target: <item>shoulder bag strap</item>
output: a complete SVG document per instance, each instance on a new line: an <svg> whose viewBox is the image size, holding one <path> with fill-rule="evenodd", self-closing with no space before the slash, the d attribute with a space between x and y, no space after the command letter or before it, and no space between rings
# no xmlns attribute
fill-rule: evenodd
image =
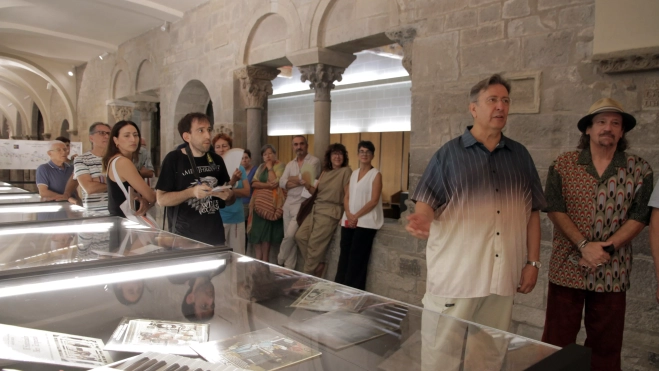
<svg viewBox="0 0 659 371"><path fill-rule="evenodd" d="M121 181L120 182L120 178L116 169L116 163L120 156L116 156L111 162L111 169L113 173L115 179L115 183L119 185L120 188L124 194L126 199L130 202L128 192Z"/></svg>

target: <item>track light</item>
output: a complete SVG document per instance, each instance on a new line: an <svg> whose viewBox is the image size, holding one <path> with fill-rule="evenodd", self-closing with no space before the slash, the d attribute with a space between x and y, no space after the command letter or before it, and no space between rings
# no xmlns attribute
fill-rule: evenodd
<svg viewBox="0 0 659 371"><path fill-rule="evenodd" d="M68 71L68 75L71 76L75 75L74 74L72 71Z"/></svg>
<svg viewBox="0 0 659 371"><path fill-rule="evenodd" d="M165 32L169 30L170 22L166 21L165 21L163 25L160 27L161 31Z"/></svg>
<svg viewBox="0 0 659 371"><path fill-rule="evenodd" d="M99 55L99 59L104 60L104 58L105 58L110 54L107 52L102 53L104 54Z"/></svg>

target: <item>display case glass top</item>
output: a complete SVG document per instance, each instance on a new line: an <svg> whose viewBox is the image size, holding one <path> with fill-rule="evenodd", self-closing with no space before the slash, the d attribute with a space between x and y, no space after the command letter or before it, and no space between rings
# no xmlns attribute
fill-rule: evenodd
<svg viewBox="0 0 659 371"><path fill-rule="evenodd" d="M30 192L26 190L21 188L9 185L9 186L0 185L0 194L11 193L28 193Z"/></svg>
<svg viewBox="0 0 659 371"><path fill-rule="evenodd" d="M0 204L0 225L10 223L36 221L46 221L70 219L78 219L92 216L96 216L96 214L89 212L83 207L71 204L65 201L59 202L41 202L6 204Z"/></svg>
<svg viewBox="0 0 659 371"><path fill-rule="evenodd" d="M0 224L0 278L20 275L35 274L41 271L50 271L50 267L85 263L90 266L94 262L130 257L149 259L166 253L183 252L194 250L210 249L212 246L163 231L151 229L119 217L89 217L82 219L77 219ZM0 216L4 208L16 208L22 205L0 205ZM43 203L39 205L55 206L59 203Z"/></svg>
<svg viewBox="0 0 659 371"><path fill-rule="evenodd" d="M0 311L3 324L101 339L107 345L123 318L145 320L122 338L124 346L151 344L167 347L188 338L186 328L196 324L209 324L208 340L212 342L232 338L234 357L249 357L274 365L285 365L290 348L266 347L244 341L245 334L269 328L289 339L323 354L290 366L291 370L480 370L523 370L556 352L558 348L509 333L462 321L414 306L333 283L229 252L219 252L187 257L130 263L109 267L98 267L58 273L56 268L49 274L0 281ZM25 370L57 370L62 368L19 362L7 362L7 367ZM115 361L132 357L136 352L109 352ZM162 324L158 321L173 321L180 325ZM218 350L227 341L212 346Z"/></svg>
<svg viewBox="0 0 659 371"><path fill-rule="evenodd" d="M29 203L36 202L42 201L40 195L33 193L26 193L0 193L0 204Z"/></svg>

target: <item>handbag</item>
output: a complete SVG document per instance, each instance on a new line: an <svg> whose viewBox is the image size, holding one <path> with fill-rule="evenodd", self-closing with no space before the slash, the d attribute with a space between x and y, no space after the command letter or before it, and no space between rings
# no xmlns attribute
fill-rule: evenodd
<svg viewBox="0 0 659 371"><path fill-rule="evenodd" d="M262 218L270 221L274 221L282 218L283 214L283 210L282 207L277 207L277 197L279 197L277 190L265 189L255 189L252 198L254 201L254 211Z"/></svg>
<svg viewBox="0 0 659 371"><path fill-rule="evenodd" d="M313 208L317 195L318 191L317 187L312 196L306 199L301 203L296 219L298 226L301 226L305 219L311 212Z"/></svg>
<svg viewBox="0 0 659 371"><path fill-rule="evenodd" d="M113 170L114 179L117 180L116 185L117 183L124 194L126 199L120 206L120 208L124 214L126 218L141 225L154 229L158 229L157 223L151 216L147 214L143 216L136 215L134 210L130 206L132 201L130 197L129 193L124 186L122 182L119 182L120 178L116 169L116 160L120 157L116 157L112 160L111 167L112 172Z"/></svg>

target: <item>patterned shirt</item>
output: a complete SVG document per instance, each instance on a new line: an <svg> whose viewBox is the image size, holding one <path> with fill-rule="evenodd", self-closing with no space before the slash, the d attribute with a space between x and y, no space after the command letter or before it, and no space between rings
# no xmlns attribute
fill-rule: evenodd
<svg viewBox="0 0 659 371"><path fill-rule="evenodd" d="M593 163L590 149L568 152L559 156L549 169L545 192L548 205L544 212L559 212L567 214L585 238L590 241L603 242L613 235L629 218L648 225L650 216L650 209L648 203L652 190L653 173L649 164L640 157L622 152L616 152L612 161L600 178ZM554 228L553 249L550 262L549 275L550 282L562 286L599 292L621 292L629 289L632 260L632 243L617 247L608 264L603 265L593 273L589 273L577 264L581 257L577 247L556 228Z"/></svg>
<svg viewBox="0 0 659 371"><path fill-rule="evenodd" d="M103 176L102 169L102 158L94 154L90 151L76 157L74 161L74 179L77 179L80 175L89 174L92 179L98 178ZM107 209L108 205L108 196L107 192L88 194L82 186L83 206L91 211L105 212L108 213Z"/></svg>
<svg viewBox="0 0 659 371"><path fill-rule="evenodd" d="M440 217L432 223L426 250L428 272L427 292L438 297L461 298L483 297L492 294L514 296L527 256L527 227L531 212L546 207L541 183L533 161L525 146L502 135L500 142L492 152L474 138L469 126L463 135L450 141L440 148L431 159L412 197L416 202L422 202L442 211Z"/></svg>

